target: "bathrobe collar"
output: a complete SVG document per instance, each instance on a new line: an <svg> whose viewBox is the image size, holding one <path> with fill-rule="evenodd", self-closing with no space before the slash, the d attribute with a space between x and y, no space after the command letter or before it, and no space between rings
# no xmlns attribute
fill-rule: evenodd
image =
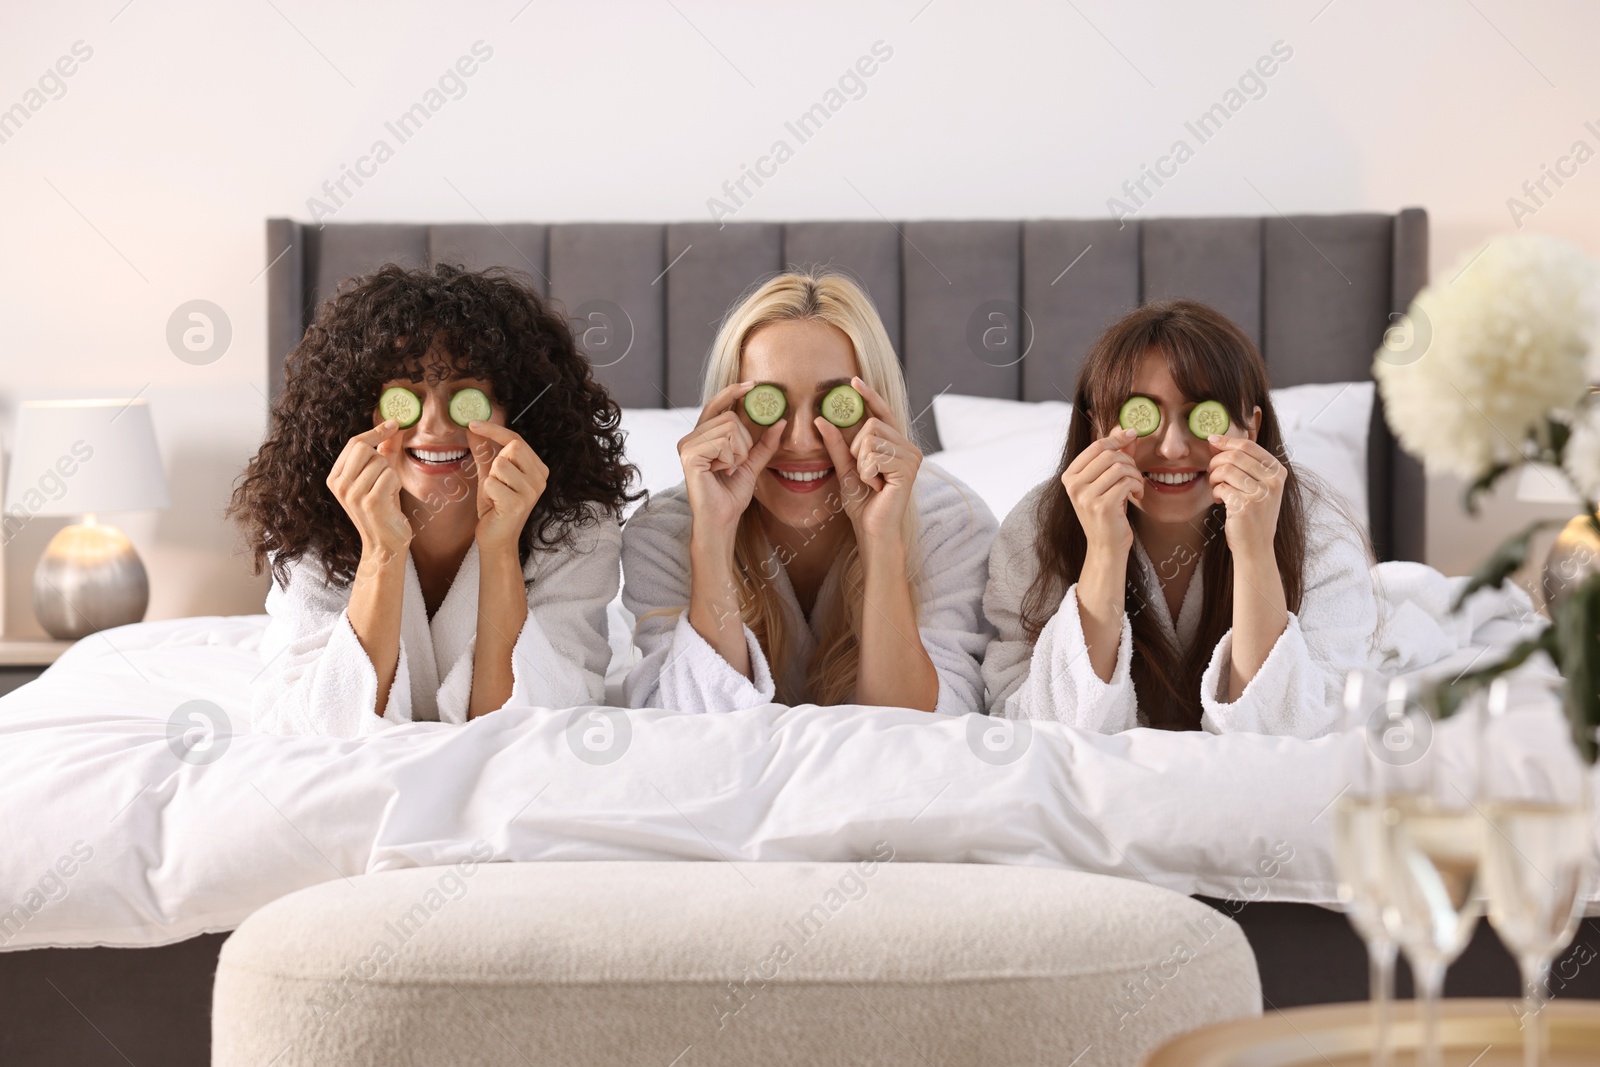
<svg viewBox="0 0 1600 1067"><path fill-rule="evenodd" d="M476 633L480 567L478 546L475 540L465 555L437 612L429 621L414 559L408 551L402 608L401 637L409 677L413 720L464 723L470 701L472 666Z"/></svg>
<svg viewBox="0 0 1600 1067"><path fill-rule="evenodd" d="M1172 618L1160 576L1140 539L1134 538L1135 553L1143 578L1143 588L1153 591L1147 608L1152 614L1159 628L1171 644L1182 653L1191 647L1196 637L1204 600L1203 576L1204 570L1204 557L1196 564L1183 598L1176 623Z"/></svg>
<svg viewBox="0 0 1600 1067"><path fill-rule="evenodd" d="M798 621L801 625L790 625L788 669L784 680L791 692L804 692L808 665L820 642L822 621L830 617L834 610L843 610L838 598L847 553L838 553L818 589L810 614L806 614L802 609L785 567L778 566L771 586L783 605L792 623Z"/></svg>

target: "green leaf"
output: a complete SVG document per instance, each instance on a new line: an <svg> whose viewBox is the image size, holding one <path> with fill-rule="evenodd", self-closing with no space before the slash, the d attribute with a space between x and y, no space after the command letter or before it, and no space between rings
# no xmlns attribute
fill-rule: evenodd
<svg viewBox="0 0 1600 1067"><path fill-rule="evenodd" d="M1560 665L1566 681L1566 709L1575 744L1587 762L1593 764L1596 758L1595 728L1600 727L1600 573L1589 576L1561 602L1555 621L1556 642L1560 650Z"/></svg>
<svg viewBox="0 0 1600 1067"><path fill-rule="evenodd" d="M1568 423L1555 419L1546 417L1546 422L1549 453L1549 461L1559 466L1563 462L1566 448L1572 432L1572 428Z"/></svg>
<svg viewBox="0 0 1600 1067"><path fill-rule="evenodd" d="M1491 488L1500 477L1512 468L1513 464L1508 462L1496 462L1476 480L1465 488L1463 495L1463 506L1469 515L1477 516L1477 499Z"/></svg>
<svg viewBox="0 0 1600 1067"><path fill-rule="evenodd" d="M1531 524L1518 534L1503 542L1477 570L1456 598L1451 607L1452 613L1459 611L1466 599L1474 593L1485 588L1500 588L1510 575L1526 563L1532 536L1540 530L1565 520L1543 519Z"/></svg>
<svg viewBox="0 0 1600 1067"><path fill-rule="evenodd" d="M1455 714L1473 693L1486 686L1497 677L1520 666L1535 652L1543 651L1560 665L1559 648L1554 638L1555 627L1545 627L1538 636L1521 641L1510 649L1503 659L1461 675L1453 681L1439 686L1433 696L1435 703L1434 712L1439 719L1448 718Z"/></svg>

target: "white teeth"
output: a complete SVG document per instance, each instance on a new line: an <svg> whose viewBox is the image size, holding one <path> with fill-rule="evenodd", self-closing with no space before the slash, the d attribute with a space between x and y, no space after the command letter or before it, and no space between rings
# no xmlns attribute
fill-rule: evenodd
<svg viewBox="0 0 1600 1067"><path fill-rule="evenodd" d="M408 453L416 458L425 462L436 463L451 462L465 458L468 453L466 449L461 449L444 452L437 452L414 449L407 449Z"/></svg>
<svg viewBox="0 0 1600 1067"><path fill-rule="evenodd" d="M1146 476L1155 481L1170 485L1180 485L1189 483L1199 477L1199 472L1192 472L1185 474L1146 472Z"/></svg>
<svg viewBox="0 0 1600 1067"><path fill-rule="evenodd" d="M802 472L794 472L778 470L773 471L778 477L797 482L810 482L820 480L832 474L832 467L820 471Z"/></svg>

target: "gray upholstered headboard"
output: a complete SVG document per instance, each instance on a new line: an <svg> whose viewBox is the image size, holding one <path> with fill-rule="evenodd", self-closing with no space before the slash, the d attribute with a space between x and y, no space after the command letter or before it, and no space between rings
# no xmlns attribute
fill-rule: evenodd
<svg viewBox="0 0 1600 1067"><path fill-rule="evenodd" d="M1420 208L1397 213L1253 218L989 221L597 224L328 224L320 228L284 219L268 220L269 379L274 399L281 388L284 362L317 307L342 281L388 262L417 266L440 261L518 269L567 309L601 379L625 408L697 405L703 364L722 314L753 281L789 265L830 264L850 271L870 291L904 365L915 410L922 411L940 391L1032 400L1069 396L1075 372L1094 337L1118 314L1148 299L1181 296L1209 302L1238 322L1261 345L1275 386L1369 379L1372 357L1394 312L1403 311L1427 278L1427 216ZM1369 501L1373 542L1380 559L1423 559L1424 483L1420 465L1400 451L1376 409L1369 446ZM926 442L935 444L931 416L924 412L917 427Z"/></svg>

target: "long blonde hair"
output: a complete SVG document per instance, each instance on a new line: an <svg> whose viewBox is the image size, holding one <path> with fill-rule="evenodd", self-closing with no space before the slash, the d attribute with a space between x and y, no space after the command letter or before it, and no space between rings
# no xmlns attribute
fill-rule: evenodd
<svg viewBox="0 0 1600 1067"><path fill-rule="evenodd" d="M780 321L802 320L826 323L842 331L852 344L860 376L889 404L891 418L887 422L910 439L911 416L905 383L897 356L870 297L851 278L831 270L791 270L753 287L725 317L710 353L703 388L704 399L741 380L742 353L749 337L762 327ZM804 619L792 619L770 583L780 562L762 527L758 502L753 500L739 522L735 550L742 618L757 638L771 668L781 703L799 703L801 695L787 691L790 625L805 625ZM852 529L843 548L845 562L840 591L844 609L826 620L817 649L806 669L806 688L817 705L849 702L856 688L864 599L862 564ZM903 530L913 607L918 605L920 560L916 551L918 524L915 507L908 508ZM837 494L827 500L838 521L849 523Z"/></svg>

